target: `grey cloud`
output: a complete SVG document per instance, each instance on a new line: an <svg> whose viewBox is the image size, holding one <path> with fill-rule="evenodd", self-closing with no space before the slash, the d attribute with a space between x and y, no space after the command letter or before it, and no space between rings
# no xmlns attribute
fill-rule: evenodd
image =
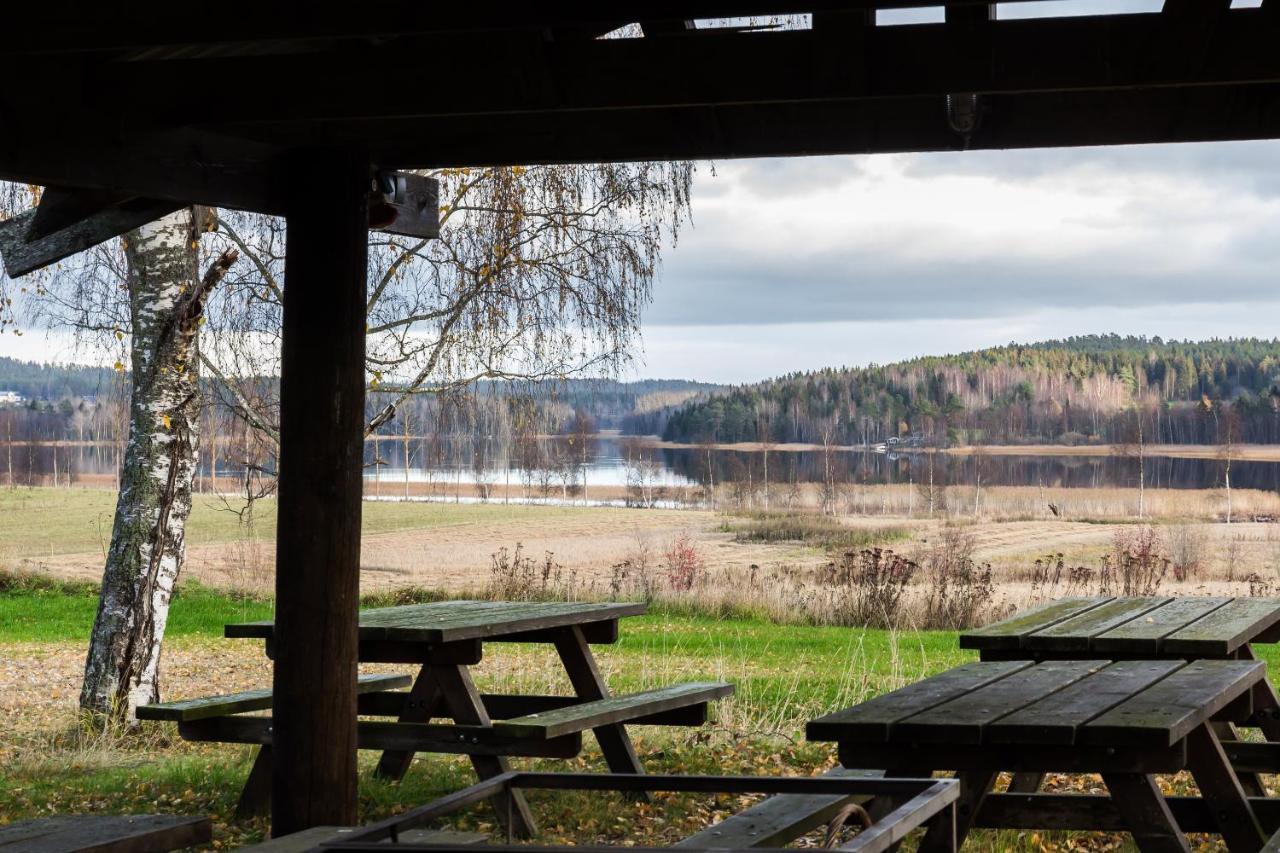
<svg viewBox="0 0 1280 853"><path fill-rule="evenodd" d="M1103 256L1056 264L1033 263L1021 258L998 262L965 260L947 264L916 265L852 254L827 253L798 258L723 257L690 263L662 281L657 302L645 316L645 322L666 325L766 324L870 320L960 319L1007 316L1045 308L1075 308L1165 306L1206 302L1225 303L1271 302L1280 299L1275 274L1261 264L1211 271L1157 272L1132 261L1123 265Z"/></svg>

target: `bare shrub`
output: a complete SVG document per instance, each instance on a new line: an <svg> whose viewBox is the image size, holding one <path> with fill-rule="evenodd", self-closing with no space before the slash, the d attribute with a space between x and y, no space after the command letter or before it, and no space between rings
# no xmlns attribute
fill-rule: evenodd
<svg viewBox="0 0 1280 853"><path fill-rule="evenodd" d="M574 598L578 585L576 575L573 571L566 572L563 566L555 562L553 552L545 552L542 561L537 561L524 555L522 543L517 543L513 552L504 547L491 555L491 575L484 593L490 598L496 600L529 601L538 600L568 600Z"/></svg>
<svg viewBox="0 0 1280 853"><path fill-rule="evenodd" d="M1127 528L1118 530L1113 540L1113 553L1105 556L1100 576L1100 594L1118 593L1127 596L1152 596L1157 594L1165 576L1169 570L1171 562L1164 552L1164 544L1158 531L1149 525L1138 528Z"/></svg>
<svg viewBox="0 0 1280 853"><path fill-rule="evenodd" d="M690 591L705 573L705 562L696 543L688 533L682 533L670 542L664 550L665 570L667 582L673 590L684 592Z"/></svg>
<svg viewBox="0 0 1280 853"><path fill-rule="evenodd" d="M1249 595L1252 597L1271 597L1275 591L1275 583L1271 580L1267 579L1255 572L1251 572L1246 578L1249 588Z"/></svg>
<svg viewBox="0 0 1280 853"><path fill-rule="evenodd" d="M840 594L834 616L839 624L889 628L897 628L903 620L906 592L918 569L918 564L887 549L873 548L856 552L845 552L838 561L830 564L827 582L837 587Z"/></svg>
<svg viewBox="0 0 1280 853"><path fill-rule="evenodd" d="M959 629L981 624L986 611L994 606L995 592L991 565L977 563L973 557L975 538L961 528L946 527L920 559L928 585L928 592L920 628Z"/></svg>
<svg viewBox="0 0 1280 853"><path fill-rule="evenodd" d="M1169 527L1169 554L1171 563L1170 567L1175 581L1182 582L1200 577L1203 566L1207 545L1207 534L1201 526L1193 524L1180 524Z"/></svg>
<svg viewBox="0 0 1280 853"><path fill-rule="evenodd" d="M645 601L652 601L657 591L657 581L653 568L653 549L651 541L643 531L637 530L634 545L622 561L612 566L609 587L611 599L635 596Z"/></svg>

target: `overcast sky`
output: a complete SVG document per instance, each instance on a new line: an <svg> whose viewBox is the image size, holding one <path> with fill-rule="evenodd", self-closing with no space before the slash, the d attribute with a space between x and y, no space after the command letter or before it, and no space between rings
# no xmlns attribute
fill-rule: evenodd
<svg viewBox="0 0 1280 853"><path fill-rule="evenodd" d="M1186 338L1280 335L1280 144L1269 142L1090 149L871 156L727 162L700 171L694 191L694 225L668 254L646 318L644 374L742 382L805 368L895 360L902 357L1080 334L1116 332Z"/></svg>
<svg viewBox="0 0 1280 853"><path fill-rule="evenodd" d="M644 353L635 375L743 383L797 370L888 361L910 356L1085 334L1118 333L1184 338L1280 336L1280 142L809 158L721 162L701 165L693 192L694 223L666 253L653 304L644 314ZM1001 6L1000 15L1157 11L1163 0L1064 0ZM34 333L20 339L0 335L0 354L45 360L73 358L66 344ZM938 10L894 14L929 21Z"/></svg>

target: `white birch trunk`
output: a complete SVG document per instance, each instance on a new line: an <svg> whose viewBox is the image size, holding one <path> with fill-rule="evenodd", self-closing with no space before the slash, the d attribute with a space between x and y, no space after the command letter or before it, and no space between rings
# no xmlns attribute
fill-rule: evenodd
<svg viewBox="0 0 1280 853"><path fill-rule="evenodd" d="M192 483L198 453L199 403L197 329L203 294L197 273L197 237L191 208L173 213L127 235L126 242L132 322L131 361L133 381L129 431L109 552L106 561L100 603L90 643L80 704L84 709L132 721L136 706L158 700L160 654L172 595L184 557L184 533L192 502Z"/></svg>

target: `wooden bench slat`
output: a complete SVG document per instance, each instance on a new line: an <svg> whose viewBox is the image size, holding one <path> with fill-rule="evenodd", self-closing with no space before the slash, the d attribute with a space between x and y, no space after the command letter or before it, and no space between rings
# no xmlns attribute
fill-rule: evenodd
<svg viewBox="0 0 1280 853"><path fill-rule="evenodd" d="M305 853L326 842L342 843L354 829L331 826L318 826L275 838L247 847L238 848L237 853ZM446 844L452 846L469 846L487 843L488 837L485 833L444 830L412 829L400 833L400 844Z"/></svg>
<svg viewBox="0 0 1280 853"><path fill-rule="evenodd" d="M1127 623L1168 602L1168 597L1126 597L1113 599L1097 607L1031 634L1025 638L1024 647L1028 649L1045 649L1057 652L1071 651L1078 652L1089 652L1094 637Z"/></svg>
<svg viewBox="0 0 1280 853"><path fill-rule="evenodd" d="M984 733L985 743L1024 743L1070 745L1074 743L1078 727L1121 703L1133 695L1134 691L1152 685L1185 665L1184 661L1156 661L1139 660L1116 662L1038 702L1027 706L989 724Z"/></svg>
<svg viewBox="0 0 1280 853"><path fill-rule="evenodd" d="M931 742L977 744L982 742L985 727L1002 716L1055 695L1068 686L1077 683L1105 667L1109 661L1066 660L1048 662L1010 675L993 683L899 721L892 728L889 735L891 741Z"/></svg>
<svg viewBox="0 0 1280 853"><path fill-rule="evenodd" d="M1162 644L1162 652L1166 654L1183 654L1201 656L1225 656L1231 654L1259 634L1280 622L1280 598L1236 598L1165 638Z"/></svg>
<svg viewBox="0 0 1280 853"><path fill-rule="evenodd" d="M589 700L574 696L550 695L481 694L480 698L490 720L504 720L581 704ZM363 716L386 717L401 717L411 694L407 691L380 691L359 696L358 713ZM643 715L627 722L637 725L675 726L687 727L703 725L706 721L706 705L699 704ZM447 718L447 712L442 710L439 716Z"/></svg>
<svg viewBox="0 0 1280 853"><path fill-rule="evenodd" d="M795 794L781 794L768 797L760 802L676 843L673 847L691 849L740 849L756 847L782 847L796 838L826 823L842 808L850 803L862 804L871 799L871 795ZM837 767L822 775L829 777L858 778L880 778L885 771Z"/></svg>
<svg viewBox="0 0 1280 853"><path fill-rule="evenodd" d="M675 685L628 695L610 697L493 723L493 731L510 737L548 739L614 723L634 722L636 717L715 700L732 694L734 689L732 684L715 682L696 682Z"/></svg>
<svg viewBox="0 0 1280 853"><path fill-rule="evenodd" d="M1033 665L1030 661L971 662L932 677L809 722L806 728L806 739L817 741L857 740L867 742L882 742L888 740L891 727L899 721L953 699L979 687L998 681Z"/></svg>
<svg viewBox="0 0 1280 853"><path fill-rule="evenodd" d="M25 821L0 827L0 851L52 853L75 853L80 850L95 853L160 853L205 843L211 840L211 823L208 817L171 815L64 815Z"/></svg>
<svg viewBox="0 0 1280 853"><path fill-rule="evenodd" d="M515 737L497 731L492 726L360 721L357 725L357 749L388 750L454 754L560 758L573 757L581 752L582 738L580 731L543 740ZM192 741L270 745L273 740L273 719L269 717L229 715L179 723L179 733L183 738Z"/></svg>
<svg viewBox="0 0 1280 853"><path fill-rule="evenodd" d="M1021 648L1025 637L1095 608L1111 600L1107 597L1067 597L1047 602L998 622L962 633L959 638L960 648L988 650L1015 650Z"/></svg>
<svg viewBox="0 0 1280 853"><path fill-rule="evenodd" d="M183 722L271 708L273 703L273 694L269 688L238 693L139 706L136 711L138 719L151 720L165 720ZM407 687L413 683L409 675L380 674L360 676L357 681L357 694Z"/></svg>
<svg viewBox="0 0 1280 853"><path fill-rule="evenodd" d="M1190 663L1128 700L1095 718L1078 729L1077 743L1081 745L1124 746L1167 746L1179 742L1198 724L1207 720L1245 692L1266 675L1262 661L1231 661L1209 660Z"/></svg>
<svg viewBox="0 0 1280 853"><path fill-rule="evenodd" d="M1144 654L1153 655L1163 652L1162 640L1231 601L1230 597L1197 597L1189 596L1174 599L1126 623L1100 634L1094 638L1090 651L1100 654L1109 653Z"/></svg>

